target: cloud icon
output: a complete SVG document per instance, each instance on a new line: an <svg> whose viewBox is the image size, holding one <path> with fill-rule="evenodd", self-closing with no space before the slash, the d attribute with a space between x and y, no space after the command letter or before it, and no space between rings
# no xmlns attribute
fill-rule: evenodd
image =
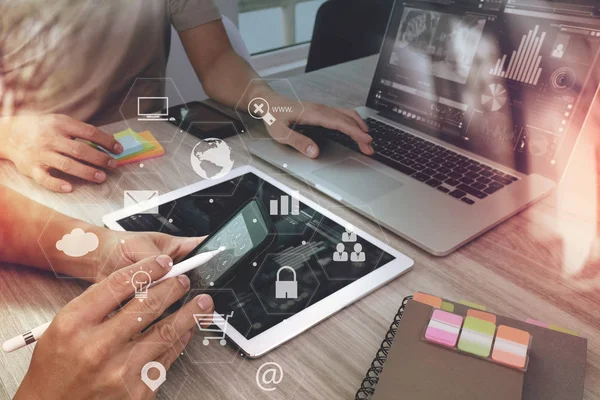
<svg viewBox="0 0 600 400"><path fill-rule="evenodd" d="M70 233L63 236L61 240L57 241L56 246L58 250L62 251L67 255L73 257L81 257L92 251L96 250L99 244L99 239L94 233L88 232L84 232L81 228L76 228Z"/></svg>

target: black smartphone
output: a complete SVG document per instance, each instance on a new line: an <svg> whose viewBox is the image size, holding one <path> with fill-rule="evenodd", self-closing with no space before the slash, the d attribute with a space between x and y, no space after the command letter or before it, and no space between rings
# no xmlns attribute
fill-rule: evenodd
<svg viewBox="0 0 600 400"><path fill-rule="evenodd" d="M206 264L190 272L189 276L193 287L201 289L213 286L218 288L237 273L238 267L245 266L252 269L251 261L263 252L272 242L275 238L275 230L272 222L261 203L252 198L235 212L231 218L225 222L186 257L186 259L205 252L216 250L222 247L226 249Z"/></svg>
<svg viewBox="0 0 600 400"><path fill-rule="evenodd" d="M241 121L207 105L201 102L197 101L178 105L168 109L168 122L177 126L195 136L203 139L208 138L216 138L223 139L238 134L245 133L246 129Z"/></svg>

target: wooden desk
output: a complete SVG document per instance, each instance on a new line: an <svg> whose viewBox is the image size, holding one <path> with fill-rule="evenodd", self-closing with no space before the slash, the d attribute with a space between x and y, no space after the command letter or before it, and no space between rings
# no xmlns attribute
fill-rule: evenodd
<svg viewBox="0 0 600 400"><path fill-rule="evenodd" d="M589 339L585 399L600 399L600 247L598 239L598 168L595 136L598 117L590 121L578 146L568 175L556 192L448 257L438 258L429 255L388 232L379 231L378 226L316 193L310 196L367 231L383 239L416 261L415 269L259 360L244 360L232 353L233 362L222 364L193 364L185 357L172 370L160 396L167 398L194 399L252 399L256 398L349 399L353 397L403 297L417 290L434 293L452 299L465 299L488 305L490 311L521 319L532 317L573 329ZM100 225L103 213L121 208L121 190L137 183L144 189L147 184L164 185L166 189L174 189L195 180L193 175L183 176L174 169L170 159L180 144L186 153L198 140L179 134L167 148L168 156L147 162L142 169L136 164L120 169L103 185L79 185L72 195L56 195L39 188L25 178L20 177L8 163L0 164L0 182L65 213ZM57 311L86 287L84 283L21 267L5 266L0 269L0 339L4 340L50 319ZM295 78L290 81L299 98L306 101L317 101L339 106L352 107L364 104L377 59L371 57ZM31 347L14 353L0 355L0 398L12 397L26 371L32 351ZM262 392L255 387L255 370L265 361L275 361L286 365L284 383L277 392ZM243 164L248 156L239 138L228 141ZM158 124L153 133L164 138L173 136L172 128ZM252 164L272 174L280 174L277 170L253 158ZM298 181L286 176L278 177L292 187L304 187ZM105 127L106 131L115 132L125 128L124 122ZM289 86L280 83L278 90L289 92Z"/></svg>

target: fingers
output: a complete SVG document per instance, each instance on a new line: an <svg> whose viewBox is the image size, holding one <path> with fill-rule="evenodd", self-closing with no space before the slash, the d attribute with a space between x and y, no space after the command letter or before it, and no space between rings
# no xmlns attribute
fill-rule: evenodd
<svg viewBox="0 0 600 400"><path fill-rule="evenodd" d="M182 336L181 340L176 342L175 344L164 353L155 360L160 363L168 370L176 360L183 352L185 348L189 343L193 337L195 329L193 328Z"/></svg>
<svg viewBox="0 0 600 400"><path fill-rule="evenodd" d="M117 167L117 162L114 158L107 154L94 148L85 142L69 140L65 138L61 138L53 144L55 150L63 154L86 162L101 168L113 169Z"/></svg>
<svg viewBox="0 0 600 400"><path fill-rule="evenodd" d="M114 154L120 154L123 150L123 148L117 140L111 135L104 132L93 126L76 120L66 116L56 116L56 127L65 133L72 137L86 140L101 146Z"/></svg>
<svg viewBox="0 0 600 400"><path fill-rule="evenodd" d="M56 178L50 175L49 171L46 170L40 167L34 167L31 172L31 176L33 180L42 186L54 192L58 192L67 193L72 191L72 185L64 180Z"/></svg>
<svg viewBox="0 0 600 400"><path fill-rule="evenodd" d="M363 153L370 155L375 153L370 145L372 141L372 137L365 132L355 119L337 110L321 105L311 105L302 116L299 122L308 124L321 126L330 129L339 131L346 134L356 141Z"/></svg>
<svg viewBox="0 0 600 400"><path fill-rule="evenodd" d="M196 326L196 319L195 315L212 315L214 311L214 304L211 297L205 293L196 297L191 301L186 304L174 314L154 325L136 340L138 343L153 344L145 356L155 359L165 352L177 342L181 340L187 332ZM206 322L205 326L210 324L210 322Z"/></svg>
<svg viewBox="0 0 600 400"><path fill-rule="evenodd" d="M177 262L178 262L184 258L196 248L207 236L199 237L195 237L183 238L160 233L154 233L152 238L160 252L169 255Z"/></svg>
<svg viewBox="0 0 600 400"><path fill-rule="evenodd" d="M336 110L346 115L354 120L362 130L367 134L369 130L368 126L364 120L357 111L353 109L337 108Z"/></svg>
<svg viewBox="0 0 600 400"><path fill-rule="evenodd" d="M143 283L148 280L148 274L152 282L156 281L165 275L172 267L173 263L171 258L166 255L161 255L157 257L148 257L141 261L130 266L118 270L114 272L107 278L96 284L91 286L87 291L71 302L74 307L83 309L85 314L82 318L98 322L102 321L105 316L116 309L120 305L133 295L140 286L144 287Z"/></svg>
<svg viewBox="0 0 600 400"><path fill-rule="evenodd" d="M142 258L152 255L166 254L172 257L175 262L179 262L200 244L206 237L181 238L161 233L149 232L142 235L138 234L130 236L126 240L123 251L128 258L136 262L141 261Z"/></svg>
<svg viewBox="0 0 600 400"><path fill-rule="evenodd" d="M147 297L141 301L135 298L122 308L119 313L112 318L103 325L104 329L116 340L128 341L135 335L140 333L141 331L164 313L166 309L187 293L190 287L190 281L187 276L183 275L177 277L168 279L147 290ZM142 318L140 322L137 317Z"/></svg>
<svg viewBox="0 0 600 400"><path fill-rule="evenodd" d="M275 138L278 142L289 145L294 148L301 153L310 158L317 158L319 154L319 148L315 142L311 139L304 135L303 135L296 131L290 130L285 138Z"/></svg>
<svg viewBox="0 0 600 400"><path fill-rule="evenodd" d="M43 162L48 166L73 176L89 181L99 183L103 182L106 178L106 173L95 168L83 164L76 160L56 153L49 153L44 156Z"/></svg>

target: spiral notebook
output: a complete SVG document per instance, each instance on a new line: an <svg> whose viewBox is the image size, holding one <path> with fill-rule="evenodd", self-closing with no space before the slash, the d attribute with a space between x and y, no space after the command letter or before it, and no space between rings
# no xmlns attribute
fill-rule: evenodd
<svg viewBox="0 0 600 400"><path fill-rule="evenodd" d="M433 306L415 301L409 296L403 300L402 304L356 395L356 400L410 400L463 399L510 400L516 399L533 400L582 400L583 394L587 347L587 339L572 334L567 330L549 329L543 324L533 321L528 323L496 315L498 324L510 326L530 333L532 338L528 355L528 364L526 370L520 370L443 348L423 340L423 331L432 316ZM452 313L463 316L473 312L475 305L468 306L443 299L444 308L450 308Z"/></svg>

